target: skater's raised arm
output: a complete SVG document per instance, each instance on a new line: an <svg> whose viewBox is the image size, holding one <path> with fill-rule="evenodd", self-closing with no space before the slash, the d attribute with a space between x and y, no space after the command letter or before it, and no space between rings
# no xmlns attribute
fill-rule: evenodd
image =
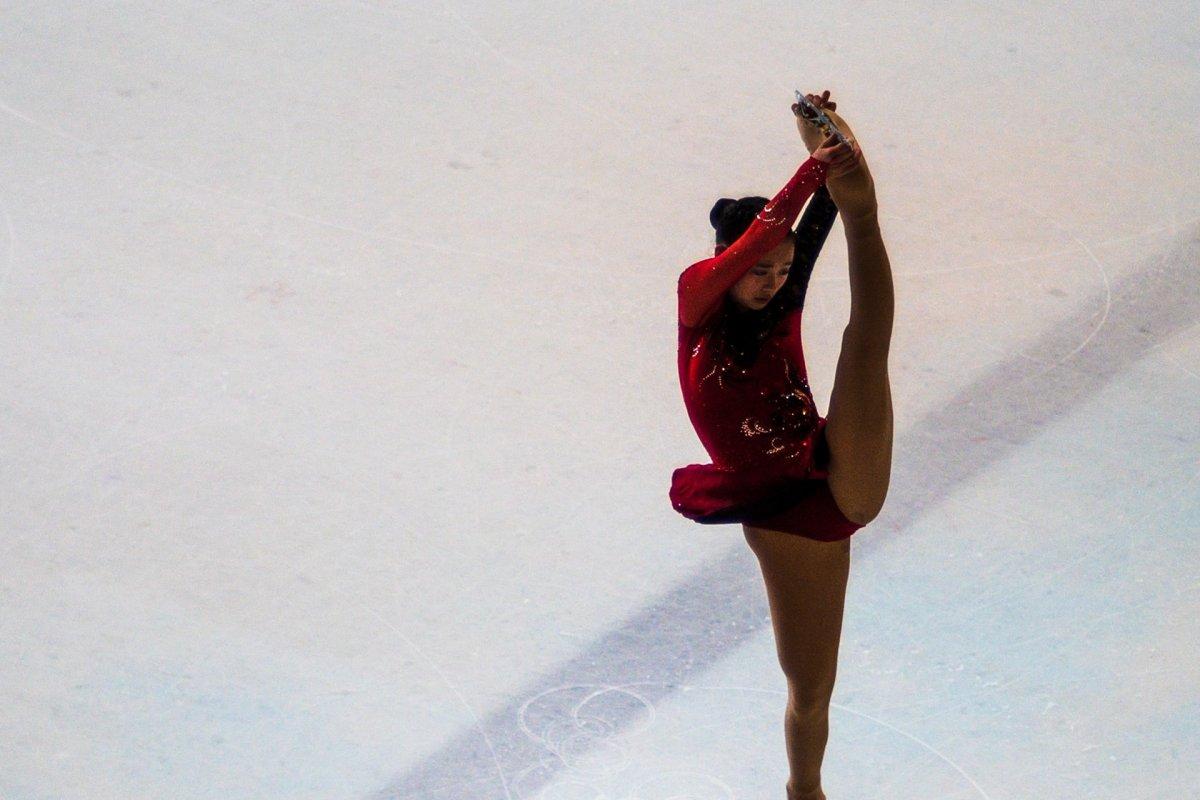
<svg viewBox="0 0 1200 800"><path fill-rule="evenodd" d="M838 214L838 208L832 199L826 186L822 184L814 193L805 210L796 229L796 237L793 261L782 291L793 286L794 305L803 308L808 286L815 263Z"/></svg>
<svg viewBox="0 0 1200 800"><path fill-rule="evenodd" d="M825 179L829 165L814 154L805 161L787 183L767 204L738 239L715 256L689 266L679 277L677 290L680 323L688 327L695 327L703 322L717 309L724 294L767 253L783 242L805 202Z"/></svg>

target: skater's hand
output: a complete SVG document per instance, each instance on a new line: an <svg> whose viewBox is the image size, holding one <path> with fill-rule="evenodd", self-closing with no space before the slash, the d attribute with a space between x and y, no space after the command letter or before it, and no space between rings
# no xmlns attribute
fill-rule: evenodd
<svg viewBox="0 0 1200 800"><path fill-rule="evenodd" d="M822 133L818 128L799 114L800 108L799 103L793 103L791 109L796 119L796 125L805 144L811 154L821 143ZM825 90L821 95L806 94L805 98L817 108L827 112L836 110L836 102L829 100L829 90Z"/></svg>
<svg viewBox="0 0 1200 800"><path fill-rule="evenodd" d="M836 102L829 100L830 91L825 89L821 95L810 94L806 94L805 97L808 101L818 108L828 110L836 110ZM793 104L793 111L798 110L798 104Z"/></svg>
<svg viewBox="0 0 1200 800"><path fill-rule="evenodd" d="M828 178L837 178L855 171L859 166L862 155L861 150L856 141L850 140L850 144L839 143L835 136L831 135L823 140L818 148L812 152L812 156L818 160L829 164Z"/></svg>
<svg viewBox="0 0 1200 800"><path fill-rule="evenodd" d="M809 152L818 159L830 165L826 185L844 221L869 220L877 213L877 203L872 176L851 128L835 110L836 104L829 100L829 91L825 90L821 95L809 94L805 96L808 101L825 112L847 139L850 145L840 145L834 136L825 137L821 131L798 114L799 103L792 106L801 135Z"/></svg>

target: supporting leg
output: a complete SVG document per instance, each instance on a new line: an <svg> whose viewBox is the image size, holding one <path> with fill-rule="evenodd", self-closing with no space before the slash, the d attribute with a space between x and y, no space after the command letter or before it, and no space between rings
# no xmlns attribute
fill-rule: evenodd
<svg viewBox="0 0 1200 800"><path fill-rule="evenodd" d="M820 773L829 733L828 711L835 680L845 596L849 571L850 539L824 543L794 534L743 525L746 539L759 561L766 587L779 660L789 688L784 731L790 773L787 785L788 800L826 800L821 787Z"/></svg>

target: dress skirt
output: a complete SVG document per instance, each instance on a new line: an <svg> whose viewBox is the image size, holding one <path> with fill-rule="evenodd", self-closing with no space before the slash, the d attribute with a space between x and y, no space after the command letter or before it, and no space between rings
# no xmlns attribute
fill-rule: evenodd
<svg viewBox="0 0 1200 800"><path fill-rule="evenodd" d="M722 524L738 522L753 526L791 533L820 541L838 541L850 537L862 526L846 518L837 505L829 489L827 475L830 452L825 437L826 418L820 418L815 431L812 464L798 472L793 466L785 470L752 467L736 469L719 467L713 464L691 464L674 470L670 492L672 505L678 513L701 524Z"/></svg>

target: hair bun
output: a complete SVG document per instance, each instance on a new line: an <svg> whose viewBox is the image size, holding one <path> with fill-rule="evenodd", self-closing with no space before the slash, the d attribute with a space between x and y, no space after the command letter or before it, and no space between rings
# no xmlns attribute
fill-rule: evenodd
<svg viewBox="0 0 1200 800"><path fill-rule="evenodd" d="M721 198L715 203L710 212L710 223L714 230L718 229L719 223L721 218L725 212L730 206L735 204L737 201L731 198Z"/></svg>

